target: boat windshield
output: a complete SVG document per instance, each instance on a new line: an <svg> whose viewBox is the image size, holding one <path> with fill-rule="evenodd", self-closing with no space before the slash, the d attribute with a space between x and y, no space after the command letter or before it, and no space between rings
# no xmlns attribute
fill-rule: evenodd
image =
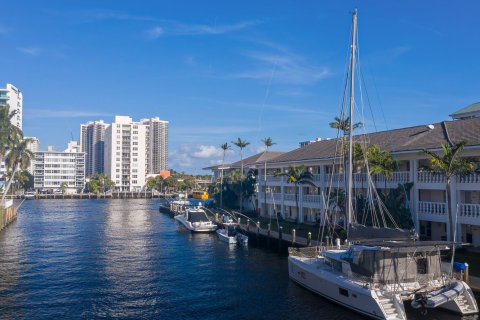
<svg viewBox="0 0 480 320"><path fill-rule="evenodd" d="M204 211L190 211L189 214L188 220L193 223L196 222L206 222L210 221Z"/></svg>

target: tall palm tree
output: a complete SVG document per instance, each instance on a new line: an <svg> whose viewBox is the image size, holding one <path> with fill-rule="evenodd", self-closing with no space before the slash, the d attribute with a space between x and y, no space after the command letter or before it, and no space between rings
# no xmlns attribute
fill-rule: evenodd
<svg viewBox="0 0 480 320"><path fill-rule="evenodd" d="M329 126L334 129L336 129L343 132L344 136L348 136L349 131L350 127L350 118L349 116L345 117L346 116L342 114L341 118L337 117L334 118L334 121L329 123ZM353 130L363 127L363 123L362 122L358 122L353 125Z"/></svg>
<svg viewBox="0 0 480 320"><path fill-rule="evenodd" d="M266 195L266 191L267 187L266 188L267 182L267 162L266 153L268 153L269 148L276 144L277 143L274 143L271 137L267 137L269 138L262 139L261 142L265 145L266 149L264 152L265 157L264 168L264 202L265 208L267 207L266 200L267 199Z"/></svg>
<svg viewBox="0 0 480 320"><path fill-rule="evenodd" d="M0 105L0 156L6 157L5 156L8 150L9 146L15 143L20 140L23 136L21 130L17 127L12 124L11 120L16 114L16 110L10 112L8 105Z"/></svg>
<svg viewBox="0 0 480 320"><path fill-rule="evenodd" d="M293 183L295 186L295 197L297 210L297 214L296 221L298 225L300 221L300 216L298 200L298 190L299 185L309 184L308 185L316 187L313 181L313 174L309 171L303 165L298 167L292 166L288 168L287 172L282 172L274 174L277 176L283 176L287 177L287 183Z"/></svg>
<svg viewBox="0 0 480 320"><path fill-rule="evenodd" d="M33 141L30 139L23 139L12 143L8 147L8 152L5 157L5 161L7 169L12 168L13 170L12 178L8 182L1 200L1 203L3 203L5 199L7 193L14 179L13 178L18 170L25 170L30 164L31 160L34 156L32 152L27 148L29 143Z"/></svg>
<svg viewBox="0 0 480 320"><path fill-rule="evenodd" d="M379 146L373 144L367 151L367 157L369 164L369 174L383 174L385 177L385 191L384 195L387 196L387 178L391 178L397 166L396 162L388 151L384 151L380 150Z"/></svg>
<svg viewBox="0 0 480 320"><path fill-rule="evenodd" d="M472 160L465 158L460 158L461 152L466 144L465 140L458 143L451 145L442 144L442 153L438 154L425 149L423 151L430 156L430 162L433 172L445 175L446 183L447 215L448 213L450 238L454 242L454 229L451 205L451 196L452 192L451 187L452 178L460 176L464 176L473 173L475 170L475 164Z"/></svg>
<svg viewBox="0 0 480 320"><path fill-rule="evenodd" d="M231 146L229 146L227 141L226 143L220 145L220 149L221 148L223 152L222 159L221 175L220 192L220 208L223 208L223 181L225 157L227 151L231 149Z"/></svg>
<svg viewBox="0 0 480 320"><path fill-rule="evenodd" d="M240 176L241 174L240 187L242 191L243 189L243 182L242 184L244 170L243 169L243 149L249 145L250 145L250 142L245 141L247 140L242 140L239 138L238 137L237 141L232 141L232 143L236 146L240 148L241 164L241 169ZM240 195L240 212L244 211L243 210L243 193L241 190Z"/></svg>

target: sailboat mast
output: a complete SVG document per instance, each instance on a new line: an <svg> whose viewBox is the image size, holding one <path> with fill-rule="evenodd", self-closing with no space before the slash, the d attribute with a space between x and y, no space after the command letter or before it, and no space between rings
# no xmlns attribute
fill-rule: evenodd
<svg viewBox="0 0 480 320"><path fill-rule="evenodd" d="M348 227L353 221L353 200L352 196L353 176L353 124L354 96L354 86L355 64L356 41L357 23L357 9L355 9L353 13L352 20L352 37L351 46L350 69L350 108L349 115L350 113L349 122L349 142L348 165L348 179L347 202L347 233L348 231Z"/></svg>

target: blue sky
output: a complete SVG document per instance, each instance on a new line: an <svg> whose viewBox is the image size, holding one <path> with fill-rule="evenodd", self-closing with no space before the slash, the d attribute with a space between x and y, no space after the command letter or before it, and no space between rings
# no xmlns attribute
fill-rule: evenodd
<svg viewBox="0 0 480 320"><path fill-rule="evenodd" d="M170 165L173 169L189 172L202 172L201 168L221 162L220 144L241 138L252 143L245 151L246 157L262 150L261 138L270 137L277 143L271 150L288 151L297 147L299 142L320 137L334 137L337 133L327 125L339 113L349 44L352 10L358 6L360 59L363 76L366 131L374 131L430 123L448 119L449 114L480 99L479 54L480 50L478 14L480 5L478 1L228 1L66 1L62 0L26 1L10 1L0 21L1 61L0 84L13 83L24 93L24 134L39 137L42 149L49 145L64 149L71 135L78 140L80 123L100 119L111 122L114 115L128 115L136 119L157 116L170 122ZM227 156L227 162L240 159L235 147Z"/></svg>

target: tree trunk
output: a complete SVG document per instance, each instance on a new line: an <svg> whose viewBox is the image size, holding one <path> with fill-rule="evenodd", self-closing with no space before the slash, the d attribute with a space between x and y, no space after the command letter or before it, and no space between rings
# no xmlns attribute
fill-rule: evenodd
<svg viewBox="0 0 480 320"><path fill-rule="evenodd" d="M14 168L14 170L11 179L9 179L8 183L5 188L3 195L1 199L0 205L4 206L5 199L9 189L14 179L16 173L18 169L18 164L16 164Z"/></svg>
<svg viewBox="0 0 480 320"><path fill-rule="evenodd" d="M446 207L448 216L449 226L449 240L453 242L454 240L453 236L454 234L454 228L457 227L453 225L453 220L451 206L451 178L447 178L446 198Z"/></svg>

